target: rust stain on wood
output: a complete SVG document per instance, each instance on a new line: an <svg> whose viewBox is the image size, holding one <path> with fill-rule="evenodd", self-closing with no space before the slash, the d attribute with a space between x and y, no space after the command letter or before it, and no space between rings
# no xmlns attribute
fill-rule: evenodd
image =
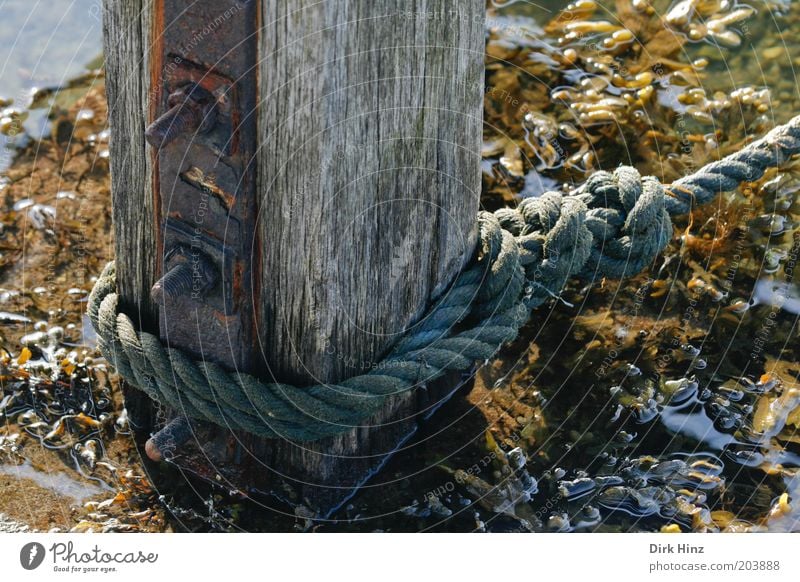
<svg viewBox="0 0 800 582"><path fill-rule="evenodd" d="M150 88L147 105L148 115L148 123L152 123L156 119L159 105L163 98L163 81L162 77L163 63L164 0L154 0L152 10L150 36L152 43L148 54L151 60L150 67ZM163 249L162 220L158 152L151 149L148 154L153 168L152 177L152 184L154 216L153 225L156 248ZM155 259L157 272L163 272L164 265L163 253L155 253Z"/></svg>

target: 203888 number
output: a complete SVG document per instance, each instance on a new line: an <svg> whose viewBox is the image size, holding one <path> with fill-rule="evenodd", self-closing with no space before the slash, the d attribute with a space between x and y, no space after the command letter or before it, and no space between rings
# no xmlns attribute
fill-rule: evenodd
<svg viewBox="0 0 800 582"><path fill-rule="evenodd" d="M736 562L736 571L776 571L780 569L780 563L778 560L770 561L763 560L757 561L743 561L741 560Z"/></svg>

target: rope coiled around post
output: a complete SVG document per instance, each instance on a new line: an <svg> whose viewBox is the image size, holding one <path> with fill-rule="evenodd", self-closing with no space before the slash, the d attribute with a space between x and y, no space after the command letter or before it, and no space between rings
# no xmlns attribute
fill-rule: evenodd
<svg viewBox="0 0 800 582"><path fill-rule="evenodd" d="M424 385L448 371L468 371L476 362L492 359L502 345L516 338L532 309L559 294L571 276L592 280L599 277L622 278L634 275L653 262L672 237L671 215L683 214L746 181L758 180L768 168L779 165L800 151L800 115L745 148L665 187L655 177L641 177L636 169L622 165L613 172L597 171L582 187L567 195L555 192L522 201L517 208L478 214L479 247L474 258L439 301L432 305L420 325L402 339L372 371L337 383L299 387L286 384L265 382L251 375L230 371L214 363L195 360L178 349L163 346L158 337L137 329L130 318L118 310L114 262L105 268L89 296L88 314L97 333L99 349L124 379L158 401L187 416L265 437L309 441L340 433L360 425L384 406L389 397Z"/></svg>

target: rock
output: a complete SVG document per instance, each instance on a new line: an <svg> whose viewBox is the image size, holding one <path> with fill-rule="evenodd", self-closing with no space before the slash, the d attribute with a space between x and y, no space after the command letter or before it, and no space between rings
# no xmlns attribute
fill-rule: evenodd
<svg viewBox="0 0 800 582"><path fill-rule="evenodd" d="M0 533L18 533L27 532L31 529L26 525L16 522L12 520L5 515L0 512Z"/></svg>

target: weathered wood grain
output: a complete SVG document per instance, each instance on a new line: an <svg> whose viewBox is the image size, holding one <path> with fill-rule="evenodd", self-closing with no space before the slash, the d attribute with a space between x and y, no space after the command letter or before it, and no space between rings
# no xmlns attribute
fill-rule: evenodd
<svg viewBox="0 0 800 582"><path fill-rule="evenodd" d="M117 260L118 283L122 305L133 318L137 313L140 325L150 331L158 331L157 308L150 298L150 289L157 278L156 225L152 158L146 147L143 131L149 116L151 79L149 61L152 26L152 2L145 0L103 0L104 55L110 128L110 160L113 219L115 227L115 252Z"/></svg>
<svg viewBox="0 0 800 582"><path fill-rule="evenodd" d="M261 95L259 175L261 200L259 229L263 243L260 323L261 343L272 374L293 382L334 381L369 369L404 331L414 324L431 298L446 287L471 252L476 238L475 216L479 202L483 63L483 2L479 0L373 0L301 1L264 0L260 69Z"/></svg>

